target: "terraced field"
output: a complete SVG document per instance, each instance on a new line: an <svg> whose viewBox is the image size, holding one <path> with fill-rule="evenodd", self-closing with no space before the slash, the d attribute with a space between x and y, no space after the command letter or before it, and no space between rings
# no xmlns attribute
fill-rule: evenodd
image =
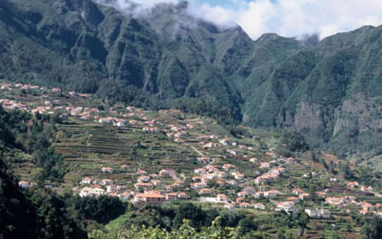
<svg viewBox="0 0 382 239"><path fill-rule="evenodd" d="M97 177L101 178L106 177L122 182L130 181L133 173L120 170L121 165L125 164L129 165L133 172L137 168L143 168L153 173L157 173L162 169L168 167L179 169L186 173L199 166L196 159L199 155L189 146L174 142L169 138L162 134L151 134L143 132L141 129L131 127L122 129L113 126L82 122L77 122L74 124L66 124L60 125L58 136L55 146L60 153L64 155L65 161L69 167L70 171L65 178L66 183L69 187L75 185L78 180L84 176ZM114 168L114 173L110 175L105 174L101 172L101 167L110 167Z"/></svg>

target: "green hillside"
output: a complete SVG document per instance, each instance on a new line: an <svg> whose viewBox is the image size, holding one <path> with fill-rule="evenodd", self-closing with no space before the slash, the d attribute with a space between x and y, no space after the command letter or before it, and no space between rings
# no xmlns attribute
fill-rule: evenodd
<svg viewBox="0 0 382 239"><path fill-rule="evenodd" d="M107 102L125 101L138 106L158 109L173 106L171 100L181 98L199 98L231 109L236 119L250 126L263 127L293 127L306 134L314 146L326 147L343 155L372 151L371 156L381 154L380 133L382 129L381 112L381 68L382 54L380 50L382 27L364 27L353 32L338 34L315 44L267 33L255 41L251 40L240 27L223 29L193 17L188 13L186 1L175 5L168 4L158 6L144 16L120 12L115 9L97 4L89 0L2 0L0 6L0 78L35 83L88 93L96 93Z"/></svg>

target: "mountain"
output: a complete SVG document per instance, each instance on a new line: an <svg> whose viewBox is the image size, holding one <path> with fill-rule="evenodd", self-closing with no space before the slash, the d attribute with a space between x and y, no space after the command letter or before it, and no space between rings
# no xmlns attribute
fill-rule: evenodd
<svg viewBox="0 0 382 239"><path fill-rule="evenodd" d="M108 101L124 101L137 104L158 105L165 104L179 98L201 98L231 109L236 117L245 124L258 127L282 127L295 128L307 135L313 146L324 146L341 154L373 151L373 155L380 154L382 150L380 145L382 125L381 114L381 61L382 27L364 27L352 32L338 34L321 41L317 44L279 36L275 34L265 34L256 41L251 40L240 27L222 28L189 15L187 1L176 4L162 4L138 14L132 4L129 11L121 12L109 6L114 1L103 1L103 5L87 0L2 0L0 4L0 78L38 83L51 86L58 86L82 92L96 93Z"/></svg>

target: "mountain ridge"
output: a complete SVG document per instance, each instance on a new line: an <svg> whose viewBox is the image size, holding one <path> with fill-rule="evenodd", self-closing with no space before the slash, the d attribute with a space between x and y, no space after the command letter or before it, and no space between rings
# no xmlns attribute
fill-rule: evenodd
<svg viewBox="0 0 382 239"><path fill-rule="evenodd" d="M0 77L29 81L70 88L80 92L97 93L106 100L139 101L139 96L152 98L148 102L167 102L180 98L202 98L232 109L237 118L245 124L258 127L281 127L294 128L306 134L314 146L324 146L343 154L368 151L380 152L378 132L382 130L381 111L381 93L377 91L382 88L381 73L382 54L378 46L382 45L381 28L366 26L351 32L338 34L324 39L314 45L291 38L286 38L273 34L266 34L254 41L239 27L220 29L212 24L193 17L186 12L187 5L184 1L177 5L162 5L153 9L145 17L122 13L116 9L87 0L62 0L44 1L8 0L0 3L1 14L0 19Z"/></svg>

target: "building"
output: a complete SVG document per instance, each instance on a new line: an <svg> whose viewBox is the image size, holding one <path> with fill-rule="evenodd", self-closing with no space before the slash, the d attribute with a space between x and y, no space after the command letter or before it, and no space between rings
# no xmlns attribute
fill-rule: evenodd
<svg viewBox="0 0 382 239"><path fill-rule="evenodd" d="M92 182L92 180L90 178L86 177L82 179L80 184L91 184Z"/></svg>
<svg viewBox="0 0 382 239"><path fill-rule="evenodd" d="M212 190L207 188L203 188L199 191L199 195L211 195L212 194Z"/></svg>
<svg viewBox="0 0 382 239"><path fill-rule="evenodd" d="M122 200L128 200L129 199L131 194L129 194L131 193L127 191L125 192L124 192L118 195L118 197Z"/></svg>
<svg viewBox="0 0 382 239"><path fill-rule="evenodd" d="M104 189L103 189L99 186L93 186L89 187L86 187L82 188L79 194L80 197L96 197L107 194L106 193Z"/></svg>
<svg viewBox="0 0 382 239"><path fill-rule="evenodd" d="M160 186L162 184L160 180L151 180L151 183L155 186Z"/></svg>
<svg viewBox="0 0 382 239"><path fill-rule="evenodd" d="M292 193L298 196L301 194L305 193L304 192L302 189L298 188L294 189L293 189Z"/></svg>
<svg viewBox="0 0 382 239"><path fill-rule="evenodd" d="M224 205L224 208L231 210L234 209L234 205L230 203L228 203Z"/></svg>
<svg viewBox="0 0 382 239"><path fill-rule="evenodd" d="M269 191L265 191L264 193L264 197L269 198L276 198L279 193L280 195L280 192L275 190L271 190Z"/></svg>
<svg viewBox="0 0 382 239"><path fill-rule="evenodd" d="M303 193L299 195L299 199L304 200L306 200L310 198L311 197L309 193Z"/></svg>
<svg viewBox="0 0 382 239"><path fill-rule="evenodd" d="M19 183L18 184L20 188L29 188L30 186L30 182L24 181L19 181Z"/></svg>
<svg viewBox="0 0 382 239"><path fill-rule="evenodd" d="M114 184L112 183L114 182L110 179L102 179L101 181L101 185L105 186L110 185Z"/></svg>
<svg viewBox="0 0 382 239"><path fill-rule="evenodd" d="M168 170L164 169L160 171L159 174L161 177L170 177L170 172Z"/></svg>
<svg viewBox="0 0 382 239"><path fill-rule="evenodd" d="M129 166L127 165L122 165L121 168L123 170L129 170Z"/></svg>
<svg viewBox="0 0 382 239"><path fill-rule="evenodd" d="M290 197L286 199L288 200L286 201L293 201L291 202L298 203L300 200L300 198L296 197Z"/></svg>
<svg viewBox="0 0 382 239"><path fill-rule="evenodd" d="M254 206L255 209L264 210L265 210L265 205L261 203L256 203Z"/></svg>
<svg viewBox="0 0 382 239"><path fill-rule="evenodd" d="M235 166L231 164L224 164L222 168L227 171L234 170L235 168Z"/></svg>
<svg viewBox="0 0 382 239"><path fill-rule="evenodd" d="M143 175L138 177L138 182L144 182L145 183L150 181L150 176Z"/></svg>
<svg viewBox="0 0 382 239"><path fill-rule="evenodd" d="M133 201L135 203L142 203L156 205L154 204L159 204L163 203L166 199L166 197L160 194L156 193L141 193L136 195L135 194Z"/></svg>
<svg viewBox="0 0 382 239"><path fill-rule="evenodd" d="M307 213L310 218L321 219L330 219L331 217L331 212L329 210L319 209L305 209L305 213Z"/></svg>
<svg viewBox="0 0 382 239"><path fill-rule="evenodd" d="M117 191L117 185L107 185L106 188L107 193L112 193Z"/></svg>
<svg viewBox="0 0 382 239"><path fill-rule="evenodd" d="M150 183L137 183L133 186L137 189L151 188L153 185Z"/></svg>
<svg viewBox="0 0 382 239"><path fill-rule="evenodd" d="M104 167L100 170L102 170L102 172L107 173L113 173L114 172L113 168L109 167Z"/></svg>
<svg viewBox="0 0 382 239"><path fill-rule="evenodd" d="M188 195L184 192L180 192L178 195L178 198L183 199L188 199Z"/></svg>
<svg viewBox="0 0 382 239"><path fill-rule="evenodd" d="M168 193L164 196L167 198L165 199L169 201L170 200L176 200L177 198L177 193Z"/></svg>
<svg viewBox="0 0 382 239"><path fill-rule="evenodd" d="M243 174L239 172L236 172L232 173L232 174L236 180L244 180L244 174Z"/></svg>
<svg viewBox="0 0 382 239"><path fill-rule="evenodd" d="M284 201L286 202L281 202L277 204L277 206L276 210L283 211L285 211L287 213L294 213L295 211L295 203L290 201Z"/></svg>
<svg viewBox="0 0 382 239"><path fill-rule="evenodd" d="M244 202L239 204L240 208L248 208L252 205L248 204L250 203Z"/></svg>
<svg viewBox="0 0 382 239"><path fill-rule="evenodd" d="M253 187L247 187L242 190L243 191L247 193L247 195L253 195L257 192L256 191Z"/></svg>
<svg viewBox="0 0 382 239"><path fill-rule="evenodd" d="M260 168L263 169L269 168L270 167L270 163L268 162L261 162L260 164Z"/></svg>
<svg viewBox="0 0 382 239"><path fill-rule="evenodd" d="M218 194L217 197L217 202L222 203L227 203L229 199L226 195L222 194Z"/></svg>
<svg viewBox="0 0 382 239"><path fill-rule="evenodd" d="M348 185L347 186L353 189L358 188L359 184L358 182L350 182L346 184Z"/></svg>

